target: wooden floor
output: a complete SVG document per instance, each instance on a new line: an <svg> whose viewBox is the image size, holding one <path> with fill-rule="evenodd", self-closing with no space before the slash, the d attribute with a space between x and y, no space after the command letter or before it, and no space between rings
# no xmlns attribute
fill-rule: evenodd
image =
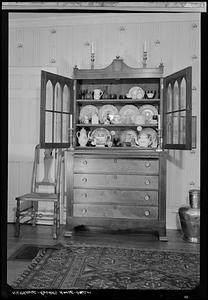
<svg viewBox="0 0 208 300"><path fill-rule="evenodd" d="M183 240L181 232L176 230L167 230L168 242L162 242L153 234L129 232L111 232L104 230L100 230L93 228L82 230L77 230L72 237L64 237L65 230L64 226L61 227L58 240L52 240L52 226L44 225L37 225L35 228L30 225L22 225L20 237L16 238L14 235L14 224L8 224L7 235L7 258L17 250L21 246L24 244L45 245L54 245L58 243L62 243L64 244L68 242L74 241L74 242L97 245L104 245L139 248L152 249L169 249L173 250L182 249L187 249L187 251L192 251L199 252L200 245L198 244L189 243ZM7 263L7 283L9 284L17 279L20 274L26 269L30 262L21 262L8 260Z"/></svg>

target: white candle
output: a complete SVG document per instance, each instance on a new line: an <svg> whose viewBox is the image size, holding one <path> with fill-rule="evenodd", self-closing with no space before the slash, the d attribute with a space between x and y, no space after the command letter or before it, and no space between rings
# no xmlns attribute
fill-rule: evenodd
<svg viewBox="0 0 208 300"><path fill-rule="evenodd" d="M158 115L158 130L160 130L160 115Z"/></svg>
<svg viewBox="0 0 208 300"><path fill-rule="evenodd" d="M72 129L72 114L70 114L70 129Z"/></svg>
<svg viewBox="0 0 208 300"><path fill-rule="evenodd" d="M95 53L94 52L93 42L91 45L91 53Z"/></svg>
<svg viewBox="0 0 208 300"><path fill-rule="evenodd" d="M146 39L144 42L144 46L143 51L146 52L147 52L147 50Z"/></svg>

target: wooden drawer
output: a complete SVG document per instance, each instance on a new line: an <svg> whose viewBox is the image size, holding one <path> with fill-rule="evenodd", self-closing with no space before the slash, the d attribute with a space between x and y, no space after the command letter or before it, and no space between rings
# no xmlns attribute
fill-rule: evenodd
<svg viewBox="0 0 208 300"><path fill-rule="evenodd" d="M141 189L139 188L150 189L158 189L158 176L132 175L126 175L118 174L120 175L102 174L74 174L74 187L82 187L87 188L85 187L98 188L123 188L121 189L130 188L134 188Z"/></svg>
<svg viewBox="0 0 208 300"><path fill-rule="evenodd" d="M129 206L119 205L98 205L92 204L94 205L86 204L74 204L73 207L73 215L76 217L91 217L108 218L141 219L141 218L148 219L157 219L158 217L158 208L156 207Z"/></svg>
<svg viewBox="0 0 208 300"><path fill-rule="evenodd" d="M98 189L100 190L88 189L74 189L74 203L108 203L130 204L133 205L158 205L158 192L156 191L136 191L114 190L106 190Z"/></svg>
<svg viewBox="0 0 208 300"><path fill-rule="evenodd" d="M81 172L82 173L94 172L99 173L110 173L115 173L115 172L119 173L123 173L146 174L158 174L159 166L159 160L157 159L129 159L95 158L85 158L75 157L74 164L74 172L77 173Z"/></svg>

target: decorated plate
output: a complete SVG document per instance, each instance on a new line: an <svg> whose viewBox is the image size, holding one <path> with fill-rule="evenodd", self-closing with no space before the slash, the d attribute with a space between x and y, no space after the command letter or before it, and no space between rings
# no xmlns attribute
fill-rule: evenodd
<svg viewBox="0 0 208 300"><path fill-rule="evenodd" d="M91 134L90 135L90 139L92 144L98 146L105 145L108 139L111 138L111 134L110 133L106 128L98 128L94 130L93 130Z"/></svg>
<svg viewBox="0 0 208 300"><path fill-rule="evenodd" d="M80 112L79 120L82 122L84 122L86 116L89 119L93 118L92 117L92 115L97 114L98 114L98 108L96 106L92 105L85 105L87 106L83 106L80 111Z"/></svg>
<svg viewBox="0 0 208 300"><path fill-rule="evenodd" d="M127 98L138 99L143 99L145 94L144 90L140 87L134 86L136 87L132 87L129 91L127 95Z"/></svg>
<svg viewBox="0 0 208 300"><path fill-rule="evenodd" d="M141 130L138 136L138 145L140 140L139 138L140 138L142 134L146 134L147 135L149 140L149 144L148 147L152 148L156 148L158 144L158 137L157 133L154 129L150 128L145 128Z"/></svg>
<svg viewBox="0 0 208 300"><path fill-rule="evenodd" d="M133 124L135 123L135 119L138 114L139 114L139 110L136 106L132 105L127 105L123 106L120 110L119 113L121 117L122 123L127 124Z"/></svg>
<svg viewBox="0 0 208 300"><path fill-rule="evenodd" d="M120 135L120 139L122 143L128 143L135 144L135 143L137 140L137 132L133 130L125 130L123 131L122 131Z"/></svg>
<svg viewBox="0 0 208 300"><path fill-rule="evenodd" d="M105 105L104 105L100 107L98 115L99 117L100 122L103 123L105 122L105 118L110 115L112 120L114 116L118 114L118 109L113 105L107 104Z"/></svg>
<svg viewBox="0 0 208 300"><path fill-rule="evenodd" d="M145 115L146 121L148 121L148 122L152 120L153 115L158 115L158 111L157 110L154 106L150 105L144 105L140 107L139 110L139 114L141 114Z"/></svg>

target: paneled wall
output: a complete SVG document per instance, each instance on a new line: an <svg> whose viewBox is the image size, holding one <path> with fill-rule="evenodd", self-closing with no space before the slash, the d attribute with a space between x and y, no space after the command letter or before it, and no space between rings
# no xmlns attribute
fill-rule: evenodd
<svg viewBox="0 0 208 300"><path fill-rule="evenodd" d="M108 14L91 15L61 14L39 15L32 17L26 12L23 18L17 18L11 12L9 26L9 65L10 69L9 86L9 181L8 199L9 205L8 221L14 222L14 196L30 188L31 166L33 158L34 145L39 142L39 120L40 70L44 69L64 76L71 77L75 63L80 68L90 68L90 46L92 41L95 49L95 68L103 68L110 64L116 55L120 55L129 66L136 67L142 67L142 55L144 40L147 44L148 58L148 66L157 67L162 60L164 67L165 76L188 66L192 66L192 84L193 114L197 116L197 149L190 151L169 151L169 157L167 167L168 174L167 181L167 228L178 228L177 209L182 205L188 203L188 189L199 186L200 182L200 54L200 13L162 13Z"/></svg>

